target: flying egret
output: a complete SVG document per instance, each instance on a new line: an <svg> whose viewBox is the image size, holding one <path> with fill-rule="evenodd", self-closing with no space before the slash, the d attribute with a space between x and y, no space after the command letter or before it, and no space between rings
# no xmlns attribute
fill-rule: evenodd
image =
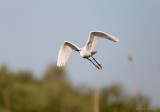
<svg viewBox="0 0 160 112"><path fill-rule="evenodd" d="M115 37L107 33L100 31L91 31L89 34L88 40L85 46L82 48L79 47L70 42L66 41L64 41L60 48L58 56L57 65L59 67L60 67L66 64L69 57L72 51L73 50L78 51L83 58L87 59L94 64L94 66L98 68L99 69L101 68L102 69L101 63L100 65L95 59L94 57L93 59L93 55L97 53L97 51L93 51L94 48L99 38L102 38L111 40L115 42L117 42L120 40ZM97 63L95 64L92 60L88 57L92 57L92 59Z"/></svg>

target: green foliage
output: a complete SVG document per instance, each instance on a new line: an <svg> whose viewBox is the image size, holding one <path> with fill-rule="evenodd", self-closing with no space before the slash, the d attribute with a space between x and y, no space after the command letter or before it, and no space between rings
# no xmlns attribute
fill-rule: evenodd
<svg viewBox="0 0 160 112"><path fill-rule="evenodd" d="M56 67L56 65L50 65L46 70L43 76L40 80L36 80L33 76L32 72L24 71L12 71L8 69L6 65L1 65L0 68L0 112L93 112L93 90L84 88L84 87L73 88L71 84L67 79L67 74L65 69ZM126 95L121 85L117 84L113 84L113 85L106 87L102 88L100 92L100 112L113 112L111 111L120 112L134 112L136 111L136 107L135 103L134 98L133 96ZM145 97L141 95L141 100L146 108L149 107L149 100Z"/></svg>

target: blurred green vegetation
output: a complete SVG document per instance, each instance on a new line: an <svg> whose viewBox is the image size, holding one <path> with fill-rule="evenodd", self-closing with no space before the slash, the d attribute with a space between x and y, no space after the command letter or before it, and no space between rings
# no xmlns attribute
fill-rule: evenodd
<svg viewBox="0 0 160 112"><path fill-rule="evenodd" d="M51 64L46 70L42 78L40 79L35 78L32 72L26 71L15 71L11 70L5 65L0 65L0 112L93 112L93 89L86 86L87 85L77 87L73 87L71 83L67 78L67 74L65 68L59 68L55 66L57 65ZM122 85L118 84L113 84L108 86L107 86L100 89L100 112L133 112L137 111L136 108L134 96L127 94ZM140 94L140 98L142 109L146 109L150 107L150 100L146 97Z"/></svg>

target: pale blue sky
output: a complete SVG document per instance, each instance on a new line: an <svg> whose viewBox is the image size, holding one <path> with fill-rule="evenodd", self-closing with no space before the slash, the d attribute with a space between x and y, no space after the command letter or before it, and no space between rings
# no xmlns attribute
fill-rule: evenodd
<svg viewBox="0 0 160 112"><path fill-rule="evenodd" d="M100 39L95 49L99 52L94 56L104 68L99 72L99 81L101 86L113 83L114 82L119 82L123 84L130 93L134 93L131 72L131 66L127 59L127 55L132 55L134 59L134 63L136 68L136 76L139 90L144 94L151 97L153 106L156 105L160 105L159 95L160 93L160 43L159 45L160 37L160 0L92 0L43 0L1 0L0 3L0 64L5 63L9 65L11 69L19 70L20 69L30 70L34 72L38 78L40 77L49 63L56 63L59 48L64 41L69 41L81 47L85 45L90 31L97 30L107 32L120 39L120 43L115 43L111 41ZM77 52L73 52L66 66L70 78L74 84L84 83L90 85L94 85L94 66L86 60L81 58Z"/></svg>

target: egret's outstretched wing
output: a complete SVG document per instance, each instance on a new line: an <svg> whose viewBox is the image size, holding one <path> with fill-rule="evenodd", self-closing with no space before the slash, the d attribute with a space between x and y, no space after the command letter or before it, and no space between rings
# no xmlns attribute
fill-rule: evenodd
<svg viewBox="0 0 160 112"><path fill-rule="evenodd" d="M61 46L59 51L57 63L57 67L58 65L59 67L65 65L73 49L74 50L79 50L81 49L77 46L69 42L65 41Z"/></svg>
<svg viewBox="0 0 160 112"><path fill-rule="evenodd" d="M93 50L99 38L103 38L111 40L115 42L118 42L120 40L115 37L111 35L104 32L98 31L93 31L91 32L90 32L87 43L86 44L86 48L89 50Z"/></svg>

